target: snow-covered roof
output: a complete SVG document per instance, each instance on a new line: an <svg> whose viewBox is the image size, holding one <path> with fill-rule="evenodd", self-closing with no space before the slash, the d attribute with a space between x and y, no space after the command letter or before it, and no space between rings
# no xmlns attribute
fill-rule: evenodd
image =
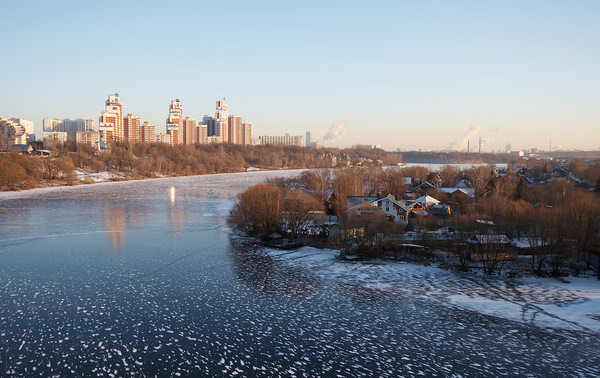
<svg viewBox="0 0 600 378"><path fill-rule="evenodd" d="M413 201L415 203L422 203L427 205L438 204L440 203L440 201L428 195L423 195L425 196L420 197Z"/></svg>
<svg viewBox="0 0 600 378"><path fill-rule="evenodd" d="M482 244L508 244L511 242L506 235L502 234L484 234L480 235L474 235L467 241L471 243Z"/></svg>

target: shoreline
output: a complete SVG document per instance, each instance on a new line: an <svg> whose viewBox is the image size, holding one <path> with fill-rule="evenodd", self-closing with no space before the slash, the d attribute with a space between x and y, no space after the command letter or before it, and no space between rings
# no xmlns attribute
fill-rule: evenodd
<svg viewBox="0 0 600 378"><path fill-rule="evenodd" d="M199 177L206 177L243 174L249 174L269 172L296 171L300 172L305 170L308 168L292 168L294 169L252 170L250 171L236 172L212 173L200 175L178 176L155 177L143 178L132 178L120 180L111 180L88 182L81 180L75 184L71 185L67 184L59 185L51 185L33 188L29 189L0 191L0 201L7 199L13 199L41 193L50 193L60 191L67 189L87 188L91 186L106 185L131 183L145 181L153 181L169 179L179 179Z"/></svg>

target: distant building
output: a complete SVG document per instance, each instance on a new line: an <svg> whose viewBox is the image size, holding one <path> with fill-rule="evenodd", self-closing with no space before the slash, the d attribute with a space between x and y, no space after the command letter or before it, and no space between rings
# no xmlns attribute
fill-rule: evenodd
<svg viewBox="0 0 600 378"><path fill-rule="evenodd" d="M127 116L123 118L124 136L124 141L133 142L138 142L141 140L140 133L140 129L141 125L140 118L131 114L127 114Z"/></svg>
<svg viewBox="0 0 600 378"><path fill-rule="evenodd" d="M11 118L11 120L20 124L23 125L27 134L27 138L29 143L30 143L35 141L35 137L34 122L32 121L20 118Z"/></svg>
<svg viewBox="0 0 600 378"><path fill-rule="evenodd" d="M259 143L263 145L276 145L303 146L305 145L303 136L294 136L287 135L283 136L259 136Z"/></svg>
<svg viewBox="0 0 600 378"><path fill-rule="evenodd" d="M252 123L249 121L245 120L243 121L242 122L242 139L241 144L246 145L251 145L252 143Z"/></svg>
<svg viewBox="0 0 600 378"><path fill-rule="evenodd" d="M194 131L194 143L197 144L208 144L208 134L207 125L200 122L195 126Z"/></svg>
<svg viewBox="0 0 600 378"><path fill-rule="evenodd" d="M195 120L188 117L185 117L182 122L182 136L183 144L189 145L194 144L195 144L194 134L194 130L196 126L196 122Z"/></svg>
<svg viewBox="0 0 600 378"><path fill-rule="evenodd" d="M216 119L213 117L206 115L203 118L202 123L206 125L207 125L207 136L210 137L217 136L217 133L220 138L220 134L217 129L216 124Z"/></svg>
<svg viewBox="0 0 600 378"><path fill-rule="evenodd" d="M155 138L156 143L161 143L170 144L171 142L171 135L167 134L160 133L155 135L156 140Z"/></svg>
<svg viewBox="0 0 600 378"><path fill-rule="evenodd" d="M100 131L76 131L76 144L86 144L91 146L97 149L100 149Z"/></svg>
<svg viewBox="0 0 600 378"><path fill-rule="evenodd" d="M19 144L28 144L28 135L25 126L18 122L16 122L10 119L0 118L0 150L7 151L12 145Z"/></svg>
<svg viewBox="0 0 600 378"><path fill-rule="evenodd" d="M73 119L65 119L61 120L57 119L43 118L43 132L66 132L69 137L76 139L76 133L79 131L94 131L94 120L86 118Z"/></svg>
<svg viewBox="0 0 600 378"><path fill-rule="evenodd" d="M183 123L183 110L181 102L179 99L171 101L169 108L169 114L166 123L167 133L170 138L170 145L176 145L183 144L183 133L182 129Z"/></svg>
<svg viewBox="0 0 600 378"><path fill-rule="evenodd" d="M151 123L147 122L144 122L140 127L140 141L146 143L151 143L156 141L155 130L155 125Z"/></svg>
<svg viewBox="0 0 600 378"><path fill-rule="evenodd" d="M216 128L217 134L216 132L215 136L220 136L223 144L229 141L229 137L228 132L229 132L228 121L228 107L225 97L220 100L216 100L216 109L215 116Z"/></svg>
<svg viewBox="0 0 600 378"><path fill-rule="evenodd" d="M61 146L62 145L67 141L68 135L66 132L43 132L42 134L44 147L46 148L51 147Z"/></svg>
<svg viewBox="0 0 600 378"><path fill-rule="evenodd" d="M240 116L234 114L228 116L228 142L234 144L242 144L243 134L242 136L243 131L242 126L242 120Z"/></svg>
<svg viewBox="0 0 600 378"><path fill-rule="evenodd" d="M101 114L99 121L99 130L101 138L101 148L107 148L109 142L114 141L123 141L125 136L124 134L122 105L118 94L114 93L107 96L105 103L105 109Z"/></svg>

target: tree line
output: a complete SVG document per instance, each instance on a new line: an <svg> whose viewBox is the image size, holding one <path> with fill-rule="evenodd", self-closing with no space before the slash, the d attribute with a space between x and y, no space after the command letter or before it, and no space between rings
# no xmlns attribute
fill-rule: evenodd
<svg viewBox="0 0 600 378"><path fill-rule="evenodd" d="M369 164L396 164L402 161L402 155L381 150L371 150L360 147L345 149L268 145L246 146L229 144L189 145L172 146L158 143L113 143L108 151L98 151L86 145L77 145L71 140L55 149L50 157L19 155L15 153L0 153L0 190L25 189L54 183L63 184L76 184L75 169L85 172L109 172L114 179L130 179L236 172L243 171L251 167L266 169L318 168L360 163Z"/></svg>

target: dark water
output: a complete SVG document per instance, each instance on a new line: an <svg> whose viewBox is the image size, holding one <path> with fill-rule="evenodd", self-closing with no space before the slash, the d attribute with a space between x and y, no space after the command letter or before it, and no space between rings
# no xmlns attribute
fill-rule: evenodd
<svg viewBox="0 0 600 378"><path fill-rule="evenodd" d="M362 287L343 285L305 268L273 259L251 241L233 236L224 223L235 193L273 173L238 174L96 185L0 197L0 374L8 376L60 375L155 376L259 376L370 376L461 375L476 376L523 375L546 376L598 376L600 361L598 337L583 332L546 330L448 306L438 300L418 296L385 294Z"/></svg>

